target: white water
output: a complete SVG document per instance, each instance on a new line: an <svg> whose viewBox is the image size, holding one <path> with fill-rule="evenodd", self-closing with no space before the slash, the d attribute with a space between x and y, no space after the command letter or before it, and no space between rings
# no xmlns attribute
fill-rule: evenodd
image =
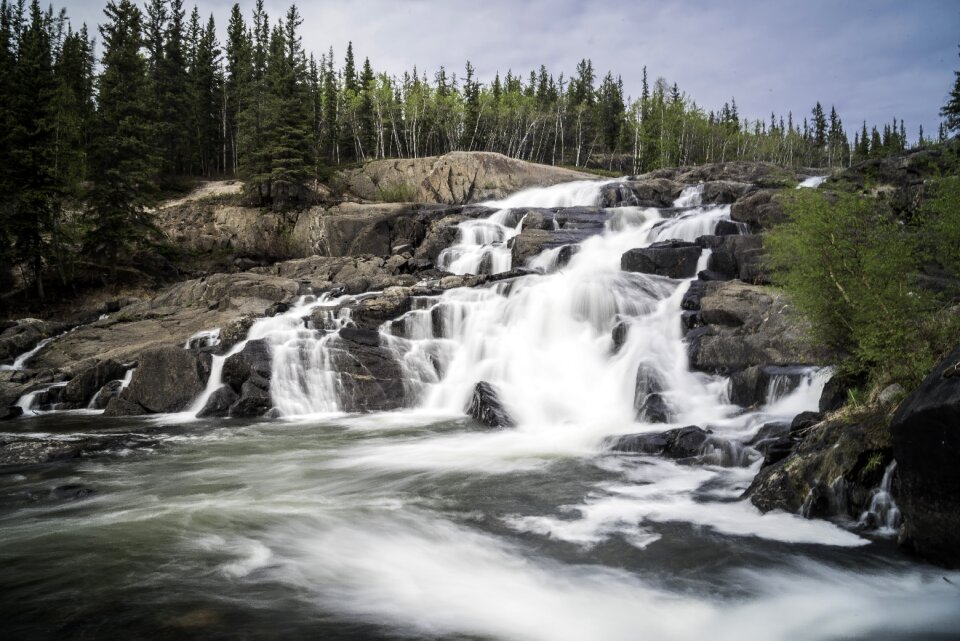
<svg viewBox="0 0 960 641"><path fill-rule="evenodd" d="M812 176L802 181L797 187L797 189L804 188L818 188L821 184L827 180L828 176Z"/></svg>
<svg viewBox="0 0 960 641"><path fill-rule="evenodd" d="M893 498L891 491L893 474L896 469L896 462L894 459L885 469L880 486L873 491L869 508L862 514L859 521L862 526L874 521L879 525L879 532L891 536L896 535L900 522L900 511Z"/></svg>

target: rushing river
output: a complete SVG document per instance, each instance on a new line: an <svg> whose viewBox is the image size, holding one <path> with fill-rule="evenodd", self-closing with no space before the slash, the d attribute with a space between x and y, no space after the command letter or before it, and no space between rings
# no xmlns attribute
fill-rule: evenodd
<svg viewBox="0 0 960 641"><path fill-rule="evenodd" d="M638 366L658 376L672 425L708 425L724 443L744 443L765 423L816 408L825 373L810 370L796 386L778 387L767 406L746 415L728 403L725 378L689 371L679 323L680 301L688 282L620 272L619 257L625 250L669 238L694 239L730 216L726 207L699 207L696 190L687 190L672 212L626 208L607 211L607 225L561 267L554 248L532 261L547 273L476 290L452 290L425 301L403 320L403 336L385 335L409 379L410 410L357 416L336 413L337 378L324 355L328 336L292 321L326 300L304 300L291 313L254 324L250 336L269 339L274 356L273 395L284 418L264 421L194 420L192 414L107 421L94 412L48 413L7 423L5 432L66 441L105 431L122 436L108 455L3 471L0 477L0 631L5 639L497 639L527 641L960 639L960 576L917 563L899 553L892 538L781 513L763 515L740 497L761 464L748 450L721 447L698 465L608 451L606 437L665 428L637 422L634 395ZM466 274L486 264L499 272L511 268L506 241L523 227L501 211L489 220L464 224L460 241L444 260ZM494 383L518 427L481 431L462 409L478 380ZM499 207L590 205L597 200L596 182L517 194ZM613 351L610 331L621 321L630 329L621 348Z"/></svg>

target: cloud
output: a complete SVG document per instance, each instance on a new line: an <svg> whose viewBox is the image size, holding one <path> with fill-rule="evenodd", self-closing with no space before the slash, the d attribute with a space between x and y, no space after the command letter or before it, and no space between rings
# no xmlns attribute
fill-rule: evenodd
<svg viewBox="0 0 960 641"><path fill-rule="evenodd" d="M796 123L802 121L816 101L836 106L850 133L863 122L883 124L895 116L906 121L912 139L921 123L931 135L940 121L937 112L953 82L952 70L960 68L957 49L960 20L960 4L950 0L867 0L839 3L828 0L807 0L790 5L759 0L725 3L690 0L686 2L591 0L326 0L298 3L305 20L302 30L305 47L319 56L331 46L341 64L348 41L352 41L359 60L369 56L375 69L397 74L415 67L431 75L440 65L462 76L465 60L471 60L483 82L509 69L525 77L542 63L554 74L569 77L580 58L590 57L600 77L609 69L623 77L626 93L636 96L640 94L641 70L645 64L652 79L663 75L706 109L716 109L735 96L742 115L767 120L771 111L784 115L792 109ZM102 18L102 2L85 0L65 3L75 21L99 22ZM201 15L213 13L222 32L232 1L198 0ZM271 19L282 17L290 3L279 0L265 1ZM244 15L250 17L254 0L242 0Z"/></svg>

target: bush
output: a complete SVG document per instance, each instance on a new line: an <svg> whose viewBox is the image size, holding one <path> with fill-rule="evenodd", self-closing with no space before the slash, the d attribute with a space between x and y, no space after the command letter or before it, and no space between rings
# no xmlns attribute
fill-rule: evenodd
<svg viewBox="0 0 960 641"><path fill-rule="evenodd" d="M954 346L960 325L955 316L948 313L933 293L915 285L924 253L921 241L930 235L929 225L944 219L930 215L920 228L908 228L894 217L887 206L872 199L845 193L824 193L803 189L783 197L789 221L771 232L767 241L775 280L787 290L798 309L810 319L817 339L850 357L846 367L868 372L875 385L894 381L914 386L930 371L939 356Z"/></svg>
<svg viewBox="0 0 960 641"><path fill-rule="evenodd" d="M414 202L416 198L416 189L412 186L406 183L395 183L386 185L379 185L377 189L377 199L382 202L397 203L401 203Z"/></svg>

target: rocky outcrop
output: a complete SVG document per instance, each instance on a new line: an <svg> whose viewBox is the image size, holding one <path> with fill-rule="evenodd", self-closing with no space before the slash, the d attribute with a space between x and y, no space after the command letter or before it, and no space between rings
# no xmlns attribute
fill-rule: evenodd
<svg viewBox="0 0 960 641"><path fill-rule="evenodd" d="M525 162L491 152L452 152L441 156L412 159L368 161L361 169L343 171L341 175L343 182L349 191L366 200L401 199L411 202L457 204L463 204L499 198L528 187L553 185L561 182L596 179L592 175L561 168Z"/></svg>
<svg viewBox="0 0 960 641"><path fill-rule="evenodd" d="M772 366L752 366L734 373L730 377L730 402L745 407L756 407L770 402L770 391L782 396L796 388L807 373L800 368ZM770 389L777 386L779 389Z"/></svg>
<svg viewBox="0 0 960 641"><path fill-rule="evenodd" d="M470 400L465 410L468 415L487 426L497 428L514 426L515 422L504 407L495 388L485 381L477 382Z"/></svg>
<svg viewBox="0 0 960 641"><path fill-rule="evenodd" d="M29 318L6 322L0 327L0 363L11 364L19 356L29 351L35 347L43 340L54 336L66 330L67 326L63 324L36 319Z"/></svg>
<svg viewBox="0 0 960 641"><path fill-rule="evenodd" d="M138 414L178 412L188 407L191 401L202 392L210 373L210 356L206 354L197 354L175 346L165 346L145 350L140 354L138 367L129 386L106 406L105 416L118 416Z"/></svg>
<svg viewBox="0 0 960 641"><path fill-rule="evenodd" d="M110 316L77 329L53 341L38 354L33 364L38 369L59 369L71 376L107 359L123 363L135 361L144 350L170 344L183 345L190 336L200 331L226 326L245 317L260 317L273 303L294 301L301 289L301 283L287 278L246 272L234 274L215 274L205 278L186 281L173 286L151 299L128 305Z"/></svg>
<svg viewBox="0 0 960 641"><path fill-rule="evenodd" d="M610 439L605 443L609 449L616 452L652 454L678 459L686 459L700 455L712 432L696 426L688 426L657 433L651 433L631 434Z"/></svg>
<svg viewBox="0 0 960 641"><path fill-rule="evenodd" d="M342 411L353 412L384 411L402 407L406 398L406 393L402 370L398 361L377 331L365 329L343 328L329 342L331 361L337 376L338 397Z"/></svg>
<svg viewBox="0 0 960 641"><path fill-rule="evenodd" d="M699 302L699 327L688 332L687 337L692 366L703 371L724 372L734 371L756 365L819 365L828 363L830 355L810 339L808 324L796 315L785 296L780 292L735 281L723 282L706 282L699 288L702 293Z"/></svg>
<svg viewBox="0 0 960 641"><path fill-rule="evenodd" d="M873 490L880 485L885 469L892 457L889 420L882 408L869 407L854 413L833 415L819 422L817 414L801 415L791 424L788 433L769 436L779 451L773 458L768 454L766 461L745 494L762 511L777 509L806 515L811 518L828 518L832 517L857 518L868 508Z"/></svg>
<svg viewBox="0 0 960 641"><path fill-rule="evenodd" d="M898 465L899 487L898 503L905 519L900 542L927 559L949 567L960 567L960 442L960 347L939 363L922 384L899 407L892 421L893 453Z"/></svg>
<svg viewBox="0 0 960 641"><path fill-rule="evenodd" d="M62 409L73 409L86 407L90 401L107 383L123 378L127 368L116 360L106 359L78 373L64 388L61 397Z"/></svg>
<svg viewBox="0 0 960 641"><path fill-rule="evenodd" d="M639 179L664 178L684 184L694 184L702 182L725 181L753 185L760 188L774 188L793 187L797 182L798 174L794 171L780 167L771 163L743 161L730 161L699 166L670 168L656 170L638 177Z"/></svg>
<svg viewBox="0 0 960 641"><path fill-rule="evenodd" d="M621 256L621 269L625 271L652 274L675 279L689 278L695 275L697 271L697 266L702 250L696 243L674 240L654 243L648 247L631 249Z"/></svg>

